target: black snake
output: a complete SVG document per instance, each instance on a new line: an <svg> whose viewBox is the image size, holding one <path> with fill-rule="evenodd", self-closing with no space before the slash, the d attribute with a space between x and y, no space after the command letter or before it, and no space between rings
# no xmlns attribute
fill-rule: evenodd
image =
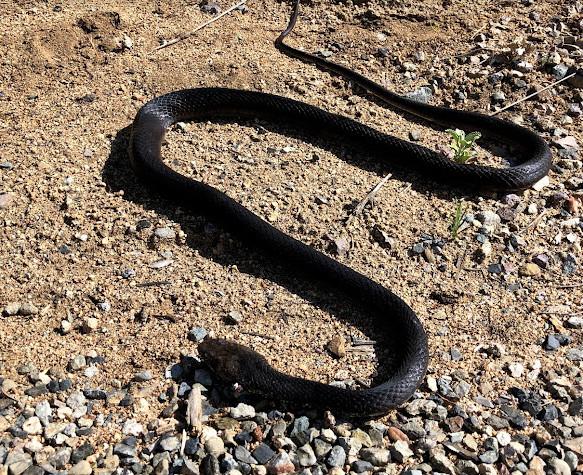
<svg viewBox="0 0 583 475"><path fill-rule="evenodd" d="M153 99L141 108L134 121L129 150L135 172L154 188L216 222L251 246L294 268L299 275L333 286L340 293L352 299L373 318L381 322L396 343L397 364L389 379L378 386L359 390L345 389L286 375L273 369L261 355L234 342L220 339L207 339L198 346L199 352L219 376L226 381L240 383L243 387L260 391L275 398L329 408L345 414L360 416L382 415L409 399L422 381L428 364L429 354L426 334L417 316L405 302L383 286L280 231L217 189L179 174L162 162L161 144L167 129L176 122L214 118L257 118L289 124L318 136L335 137L343 143L348 142L440 180L470 188L506 191L526 188L546 175L551 165L551 155L547 144L536 134L520 126L490 116L424 104L391 92L354 71L284 44L283 40L293 29L300 8L297 0L288 26L275 42L277 48L287 54L316 64L343 76L392 106L443 126L480 131L485 137L503 142L521 150L522 161L517 165L501 169L486 166L459 164L427 148L390 136L350 119L292 99L266 93L222 88L204 88L176 91Z"/></svg>

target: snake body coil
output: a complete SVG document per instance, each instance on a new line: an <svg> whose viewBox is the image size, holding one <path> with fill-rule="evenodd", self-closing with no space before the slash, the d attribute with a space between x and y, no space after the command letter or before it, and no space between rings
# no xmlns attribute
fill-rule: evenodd
<svg viewBox="0 0 583 475"><path fill-rule="evenodd" d="M404 301L383 286L280 231L217 189L179 174L164 164L161 155L161 144L167 129L175 122L216 118L256 118L286 123L317 136L334 136L342 142L348 142L442 181L481 189L506 191L526 188L547 174L551 163L550 149L538 135L515 124L479 114L423 104L390 92L355 72L284 44L283 39L293 28L298 12L297 2L289 25L276 42L276 46L287 54L316 63L344 76L395 107L444 126L480 131L484 137L496 139L521 150L522 163L502 169L484 166L458 164L427 148L390 136L350 119L292 99L264 93L222 88L206 88L177 91L155 98L141 108L134 120L129 150L134 170L157 190L213 220L251 246L269 254L308 278L330 285L343 295L352 299L374 319L381 322L395 343L394 353L399 356L394 371L386 382L372 388L359 390L345 389L286 375L273 369L262 356L247 348L227 340L207 339L199 345L199 351L217 374L226 380L259 390L277 398L330 408L346 414L368 417L383 414L409 399L425 376L429 355L426 333L416 315Z"/></svg>

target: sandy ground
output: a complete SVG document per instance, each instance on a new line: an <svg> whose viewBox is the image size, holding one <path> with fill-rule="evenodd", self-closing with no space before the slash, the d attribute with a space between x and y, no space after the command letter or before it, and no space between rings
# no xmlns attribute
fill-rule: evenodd
<svg viewBox="0 0 583 475"><path fill-rule="evenodd" d="M0 306L31 301L40 312L30 316L0 317L0 371L26 385L15 369L29 361L42 370L65 367L72 355L94 351L106 359L92 386L126 383L138 370L149 369L162 381L164 367L196 349L186 334L195 325L255 347L280 369L324 381L370 376L375 369L369 355L353 352L338 361L324 349L334 335L378 337L357 312L271 264L218 229L144 189L130 170L126 153L129 127L140 105L159 94L187 87L222 86L270 92L292 97L356 119L406 139L412 130L421 131L421 141L433 147L448 145L447 134L408 120L370 101L340 79L277 52L271 43L288 19L289 4L276 2L250 2L248 12L233 12L186 41L150 54L159 41L189 30L211 17L192 1L124 3L48 2L20 1L3 6L0 67L0 162L10 162L14 168L0 169L0 192L10 192L11 202L0 210ZM581 282L581 266L571 275L562 274L559 253L572 253L581 260L579 228L574 242L552 242L566 217L552 206L537 227L536 216L521 211L512 225L527 242L517 253L506 252L504 235L493 236L493 254L480 263L472 257L480 245L472 228L453 241L448 230L458 198L464 198L469 213L500 208L497 197L466 196L462 186L458 191L335 144L309 143L277 124L267 130L260 122L191 124L170 133L163 153L171 166L221 189L287 233L329 253L332 240L345 237L351 247L340 260L392 289L412 306L427 327L432 355L430 371L439 377L462 369L477 384L489 383L496 390L540 384L523 377L516 381L504 370L510 361L531 365L540 360L544 371L568 372L563 348L551 354L540 347L546 334L563 331L562 322L583 305L583 287L560 288ZM535 52L554 51L555 38L547 34L557 18L568 18L567 2L541 0L530 6L515 2L431 0L420 2L313 3L305 6L292 43L310 51L332 51L332 59L348 65L400 93L410 92L439 76L443 77L432 103L456 104L455 91L464 88L469 99L457 107L490 112L493 87L484 77L471 77L472 64L455 57L475 50L477 35L491 34L491 45L501 50L511 49L521 36L526 42L526 58L536 63ZM548 94L502 115L549 134L559 125L583 144L579 118L566 126L559 122L578 91L560 85ZM574 169L561 176L551 172L551 185L540 192L529 190L522 195L523 208L534 202L544 211L546 199L580 171ZM444 239L444 257L433 263L410 252L423 233ZM344 222L352 207L388 172L394 173L369 209L348 224ZM520 277L517 269L541 251L551 254L551 265L538 277ZM483 343L501 343L507 351L501 359L486 362L476 348ZM488 274L488 265L503 256L516 269L506 274ZM554 79L542 68L528 75L529 86L547 85ZM391 250L380 246L371 233L376 225L395 240ZM154 229L167 226L177 233L174 239L156 239ZM240 311L244 320L236 326L224 322L230 311ZM525 95L526 91L506 88L507 103ZM97 328L90 332L80 331L87 318L98 318ZM440 304L435 294L455 295L452 304ZM155 270L151 263L171 258L172 264ZM61 334L62 319L74 324L71 332ZM451 361L450 348L460 349L462 360ZM406 62L415 64L414 74L405 77ZM146 307L150 318L135 317ZM573 346L582 341L575 331ZM386 59L377 52L386 47Z"/></svg>

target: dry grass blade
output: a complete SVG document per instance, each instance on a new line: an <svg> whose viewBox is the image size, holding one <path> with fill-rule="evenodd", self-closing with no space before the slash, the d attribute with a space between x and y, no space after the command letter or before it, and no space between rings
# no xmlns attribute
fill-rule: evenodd
<svg viewBox="0 0 583 475"><path fill-rule="evenodd" d="M533 93L498 110L490 114L490 116L494 116L527 100L538 95L539 94L575 76L576 72L571 74L561 79L556 81L545 87Z"/></svg>
<svg viewBox="0 0 583 475"><path fill-rule="evenodd" d="M389 173L367 194L363 200L358 203L353 212L351 216L355 216L361 214L364 208L370 201L374 199L374 198L381 188L392 175L393 174Z"/></svg>
<svg viewBox="0 0 583 475"><path fill-rule="evenodd" d="M189 38L202 29L211 24L232 11L246 3L246 0L243 0L234 5L233 5L223 12L214 17L210 20L198 26L193 30L170 40L166 41L162 44L152 50L150 53L152 53L182 41Z"/></svg>

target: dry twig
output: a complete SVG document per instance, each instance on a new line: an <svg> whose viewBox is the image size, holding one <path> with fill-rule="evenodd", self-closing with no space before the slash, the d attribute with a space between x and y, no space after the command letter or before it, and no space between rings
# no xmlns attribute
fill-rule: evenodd
<svg viewBox="0 0 583 475"><path fill-rule="evenodd" d="M223 12L214 17L210 20L198 26L193 30L189 32L183 34L177 37L167 41L166 40L160 45L152 50L150 53L154 52L172 45L184 40L192 36L197 32L202 29L211 24L232 11L237 8L246 3L246 0L242 0L234 5L233 5Z"/></svg>
<svg viewBox="0 0 583 475"><path fill-rule="evenodd" d="M358 215L362 212L364 208L370 201L374 199L374 198L381 188L392 175L393 174L389 173L367 194L363 200L358 203L349 219L354 216Z"/></svg>
<svg viewBox="0 0 583 475"><path fill-rule="evenodd" d="M535 219L524 228L520 229L517 233L517 234L521 234L526 231L528 231L536 227L542 219L547 213L548 210L543 210Z"/></svg>
<svg viewBox="0 0 583 475"><path fill-rule="evenodd" d="M191 390L187 402L186 419L188 424L192 429L196 433L202 433L202 400L200 388L198 386L194 386Z"/></svg>
<svg viewBox="0 0 583 475"><path fill-rule="evenodd" d="M570 289L574 288L583 287L583 283L575 283L577 284L560 285L555 287L558 289Z"/></svg>
<svg viewBox="0 0 583 475"><path fill-rule="evenodd" d="M529 99L536 96L545 91L575 76L576 74L575 72L561 79L556 81L545 87L529 95L510 104L490 114L490 116L493 116L512 107Z"/></svg>

